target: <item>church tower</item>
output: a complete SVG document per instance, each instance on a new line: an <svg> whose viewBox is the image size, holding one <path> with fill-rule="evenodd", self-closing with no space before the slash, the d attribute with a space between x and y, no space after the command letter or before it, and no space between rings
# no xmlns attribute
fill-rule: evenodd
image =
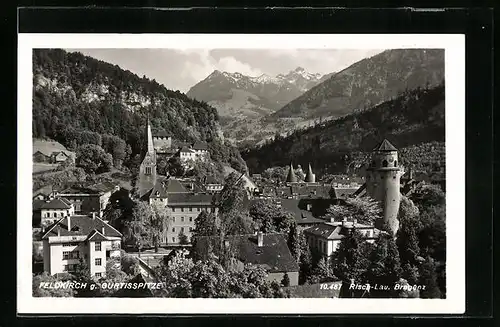
<svg viewBox="0 0 500 327"><path fill-rule="evenodd" d="M156 182L156 155L154 147L152 134L151 127L148 114L146 130L146 151L143 158L142 162L140 166L139 175L138 187L139 191L139 196L142 197L153 188Z"/></svg>
<svg viewBox="0 0 500 327"><path fill-rule="evenodd" d="M294 170L293 165L294 164L290 163L290 166L288 174L286 181L288 183L297 183L297 178Z"/></svg>
<svg viewBox="0 0 500 327"><path fill-rule="evenodd" d="M400 179L402 172L398 163L398 154L397 150L388 140L384 139L372 152L372 158L371 162L366 170L366 188L367 194L381 203L383 211L383 223L387 224L395 236L399 227L399 223L397 216L400 204ZM380 225L376 227L381 227Z"/></svg>
<svg viewBox="0 0 500 327"><path fill-rule="evenodd" d="M310 163L309 162L308 169L307 173L305 177L305 181L308 183L315 183L315 177L316 177L312 170Z"/></svg>

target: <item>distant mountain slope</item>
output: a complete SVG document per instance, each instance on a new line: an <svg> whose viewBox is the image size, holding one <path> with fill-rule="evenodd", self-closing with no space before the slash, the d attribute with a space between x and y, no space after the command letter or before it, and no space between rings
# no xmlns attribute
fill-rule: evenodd
<svg viewBox="0 0 500 327"><path fill-rule="evenodd" d="M139 154L144 146L146 116L148 112L154 131L162 131L177 139L189 141L203 140L218 144L222 153L236 153L236 151L229 151L224 143L216 109L203 102L196 101L177 91L168 90L154 80L138 76L117 66L77 53L70 53L60 49L35 49L33 53L33 137L40 138L49 137L74 150L75 144L68 144L66 135L75 135L70 131L88 131L87 135L91 135L98 146L101 139L99 135L110 134L118 137L125 141L130 148L127 155L130 159Z"/></svg>
<svg viewBox="0 0 500 327"><path fill-rule="evenodd" d="M302 117L308 119L329 116L339 117L357 110L368 108L390 99L406 89L413 89L426 86L432 87L438 85L444 78L444 49L396 49L385 51L370 58L364 59L333 75L329 78L292 101L271 115L276 118Z"/></svg>
<svg viewBox="0 0 500 327"><path fill-rule="evenodd" d="M187 92L187 96L191 97L200 101L204 101L216 107L220 116L230 120L250 118L258 118L272 113L320 82L322 75L309 73L304 68L299 67L285 75L283 73L273 77L264 74L257 77L246 76L239 73L229 73L216 70L205 79L195 85Z"/></svg>
<svg viewBox="0 0 500 327"><path fill-rule="evenodd" d="M310 162L319 174L321 171L336 172L345 172L355 153L370 151L381 139L386 138L398 148L412 147L431 142L444 142L445 138L445 91L444 84L431 89L418 88L414 90L405 92L395 99L383 103L368 110L359 113L353 114L304 130L294 131L289 137L279 137L262 146L242 152L251 173L259 173L271 166L283 166L292 162L305 166ZM444 158L425 159L422 154L414 155L415 150L404 151L405 157L410 158L416 166L425 168L433 161L445 162ZM426 159L426 163L420 164L417 161Z"/></svg>

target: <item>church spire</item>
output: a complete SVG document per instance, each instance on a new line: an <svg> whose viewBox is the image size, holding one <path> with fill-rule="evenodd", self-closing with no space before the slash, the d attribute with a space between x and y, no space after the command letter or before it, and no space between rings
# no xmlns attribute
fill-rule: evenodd
<svg viewBox="0 0 500 327"><path fill-rule="evenodd" d="M297 178L295 174L292 162L291 161L287 179L286 181L291 183L295 183L297 182Z"/></svg>
<svg viewBox="0 0 500 327"><path fill-rule="evenodd" d="M310 164L309 162L308 168L307 175L306 173L305 181L309 183L315 183L315 173L314 175Z"/></svg>
<svg viewBox="0 0 500 327"><path fill-rule="evenodd" d="M147 152L151 154L155 153L154 152L154 147L152 134L150 120L149 115L149 111L148 109L147 118Z"/></svg>

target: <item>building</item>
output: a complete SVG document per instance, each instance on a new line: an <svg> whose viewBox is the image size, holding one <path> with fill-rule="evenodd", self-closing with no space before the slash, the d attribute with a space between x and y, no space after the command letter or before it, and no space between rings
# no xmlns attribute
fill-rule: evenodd
<svg viewBox="0 0 500 327"><path fill-rule="evenodd" d="M33 140L33 162L40 163L49 163L56 164L64 162L68 160L71 162L75 162L75 153L67 150L64 146L57 142L53 141Z"/></svg>
<svg viewBox="0 0 500 327"><path fill-rule="evenodd" d="M77 214L87 214L95 212L101 217L103 216L103 212L107 205L112 194L118 191L120 188L117 184L107 181L86 186L73 186L56 193L56 198L63 199L74 205L74 212Z"/></svg>
<svg viewBox="0 0 500 327"><path fill-rule="evenodd" d="M325 257L330 257L338 248L342 239L354 229L361 233L366 241L372 243L378 238L380 231L373 226L366 225L355 222L357 221L349 222L344 220L340 222L325 222L315 225L304 230L304 234L308 243L312 250L313 250Z"/></svg>
<svg viewBox="0 0 500 327"><path fill-rule="evenodd" d="M75 212L73 204L67 200L63 198L56 198L51 200L39 200L33 202L33 209L34 213L39 211L40 215L40 225L48 225L61 218L68 216L74 215Z"/></svg>
<svg viewBox="0 0 500 327"><path fill-rule="evenodd" d="M397 150L388 140L384 139L378 146L374 148L370 164L366 169L366 194L381 203L383 211L383 221L379 222L379 227L386 223L394 235L399 227L397 216L399 210L400 200L400 179L402 174L402 170L398 163L398 154Z"/></svg>
<svg viewBox="0 0 500 327"><path fill-rule="evenodd" d="M216 179L211 176L209 176L204 179L203 183L205 186L206 191L209 193L213 193L220 192L223 190L224 186L223 184L215 180Z"/></svg>
<svg viewBox="0 0 500 327"><path fill-rule="evenodd" d="M298 285L299 267L289 250L285 236L280 234L264 234L260 231L257 235L253 234L247 235L233 235L226 238L223 243L225 248L232 253L234 260L232 264L233 269L243 270L245 265L259 266L264 268L268 272L268 281L277 281L279 284L283 279L284 275L287 274L290 280L290 286ZM207 258L211 250L217 256L221 255L219 245L221 240L217 237L197 237L196 247L194 250L199 258Z"/></svg>
<svg viewBox="0 0 500 327"><path fill-rule="evenodd" d="M159 203L166 207L166 218L168 221L168 228L163 237L162 243L169 245L181 245L181 234L185 235L188 243L191 241L192 233L195 227L195 220L202 211L217 214L218 210L214 202L214 197L212 194L191 192L178 179L159 177L156 185L147 195L150 204Z"/></svg>
<svg viewBox="0 0 500 327"><path fill-rule="evenodd" d="M113 258L119 259L121 255L120 252L120 246L122 234L94 214L90 216L80 215L68 216L60 219L47 229L42 236L43 246L43 252L44 270L52 275L59 273L71 272L75 270L81 259L85 261L89 267L91 276L98 278L106 276L106 265L109 260Z"/></svg>

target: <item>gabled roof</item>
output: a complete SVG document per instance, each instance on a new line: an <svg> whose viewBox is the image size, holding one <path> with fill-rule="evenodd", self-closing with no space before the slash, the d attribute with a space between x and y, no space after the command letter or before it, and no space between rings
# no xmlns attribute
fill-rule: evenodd
<svg viewBox="0 0 500 327"><path fill-rule="evenodd" d="M397 149L386 139L384 139L381 143L374 148L373 151L397 151Z"/></svg>
<svg viewBox="0 0 500 327"><path fill-rule="evenodd" d="M155 185L152 190L150 194L150 198L170 198L170 195L176 193L188 193L188 190L186 188L179 180L171 178L158 178Z"/></svg>
<svg viewBox="0 0 500 327"><path fill-rule="evenodd" d="M70 223L71 230L68 230L68 218L64 217L53 224L48 228L46 233L43 235L42 239L46 239L51 236L57 236L59 230L61 236L87 236L94 232L94 230L101 231L104 226L104 236L116 237L120 237L123 235L110 225L98 217L94 218L84 215L75 215L70 217Z"/></svg>
<svg viewBox="0 0 500 327"><path fill-rule="evenodd" d="M350 188L336 187L338 188L334 188L334 193L336 198L339 199L349 197L354 195L359 189L359 187L348 187Z"/></svg>
<svg viewBox="0 0 500 327"><path fill-rule="evenodd" d="M184 147L181 147L180 152L185 153L192 153L196 152L192 149L186 146L182 146Z"/></svg>
<svg viewBox="0 0 500 327"><path fill-rule="evenodd" d="M94 231L90 233L87 239L87 241L99 242L102 241L107 241L108 239L99 232L96 230L94 230Z"/></svg>
<svg viewBox="0 0 500 327"><path fill-rule="evenodd" d="M71 208L71 205L66 201L62 199L58 198L57 198L55 199L54 199L41 205L40 209L60 209L62 210Z"/></svg>
<svg viewBox="0 0 500 327"><path fill-rule="evenodd" d="M41 209L42 205L46 203L45 200L33 200L32 203L33 211L36 211Z"/></svg>
<svg viewBox="0 0 500 327"><path fill-rule="evenodd" d="M296 261L291 254L284 236L280 234L263 234L263 246L259 247L257 243L257 236L250 234L248 235L233 235L226 238L234 252L235 257L240 261L246 264L258 265L266 267L269 272L294 272L299 271L299 267ZM195 246L195 250L202 258L207 257L209 253L209 249L213 249L215 256L217 251L220 238L216 237L198 237Z"/></svg>
<svg viewBox="0 0 500 327"><path fill-rule="evenodd" d="M208 148L208 146L206 142L198 141L193 144L193 149L198 150L207 150Z"/></svg>

